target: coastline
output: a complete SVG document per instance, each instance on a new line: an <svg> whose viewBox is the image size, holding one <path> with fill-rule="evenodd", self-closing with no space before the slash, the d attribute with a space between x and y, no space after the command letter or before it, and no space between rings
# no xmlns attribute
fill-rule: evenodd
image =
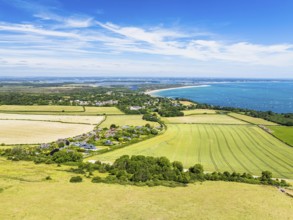
<svg viewBox="0 0 293 220"><path fill-rule="evenodd" d="M144 93L152 96L156 96L156 93L163 91L174 90L187 88L202 87L207 87L211 85L192 85L194 86L189 86L175 87L171 88L161 89L152 90L144 92Z"/></svg>

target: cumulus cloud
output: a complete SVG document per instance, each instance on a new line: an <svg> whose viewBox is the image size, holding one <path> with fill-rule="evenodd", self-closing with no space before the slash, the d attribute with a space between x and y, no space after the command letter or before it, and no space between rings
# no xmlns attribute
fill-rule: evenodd
<svg viewBox="0 0 293 220"><path fill-rule="evenodd" d="M280 68L289 72L293 65L293 44L276 44L268 45L249 42L236 42L214 39L212 33L188 31L180 28L167 28L161 25L150 27L124 26L107 22L100 22L89 16L79 15L63 16L46 11L35 13L36 22L24 23L14 23L0 22L0 44L1 72L18 65L26 66L29 70L36 69L46 66L53 69L68 70L72 68L79 72L85 70L92 73L119 72L123 68L123 73L132 72L180 72L188 74L199 72L217 71L221 67L230 72L244 68L248 71L261 68L263 72Z"/></svg>

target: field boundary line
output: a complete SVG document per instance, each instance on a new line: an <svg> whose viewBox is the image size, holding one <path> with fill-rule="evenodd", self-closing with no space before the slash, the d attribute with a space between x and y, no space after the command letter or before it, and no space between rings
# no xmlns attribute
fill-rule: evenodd
<svg viewBox="0 0 293 220"><path fill-rule="evenodd" d="M274 154L266 148L260 148L263 149L265 152L266 150L266 154L264 151L263 153L267 156L273 161L283 167L284 167L284 164L280 164L280 162L279 161L274 159L275 156L277 158L284 163L290 167L288 168L293 168L293 166L288 163L278 156ZM254 142L259 144L259 141L257 140L250 134L246 131L244 131L250 138L254 140ZM274 155L274 157L271 157L271 155ZM264 137L261 138L265 139ZM256 148L260 149L259 147Z"/></svg>
<svg viewBox="0 0 293 220"><path fill-rule="evenodd" d="M293 145L292 145L288 143L276 136L272 133L268 131L260 126L257 127L259 127L267 133L280 141L290 147L293 147ZM287 126L279 125L264 125L269 127L272 126L285 127Z"/></svg>
<svg viewBox="0 0 293 220"><path fill-rule="evenodd" d="M288 178L288 177L284 175L284 174L277 170L272 166L268 163L262 159L256 154L252 152L250 148L248 148L251 152L251 153L255 155L255 157L259 158L259 160L260 160L269 167L277 173L282 176ZM271 160L271 157L270 157L266 154L258 147L258 143L252 138L251 139L251 135L247 135L246 131L245 133L243 133L251 142L255 148L257 148L259 152L263 153L264 154L270 158Z"/></svg>

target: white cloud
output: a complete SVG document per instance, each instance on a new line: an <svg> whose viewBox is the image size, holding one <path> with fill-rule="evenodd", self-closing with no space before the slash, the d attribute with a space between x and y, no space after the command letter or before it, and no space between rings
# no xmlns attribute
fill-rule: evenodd
<svg viewBox="0 0 293 220"><path fill-rule="evenodd" d="M139 73L152 74L156 73L164 74L173 73L186 75L211 73L218 74L228 72L252 72L256 71L265 73L282 72L288 75L293 68L293 44L277 44L269 45L255 44L251 42L230 42L214 39L212 33L183 31L177 28L166 28L159 26L145 28L132 26L121 26L109 22L105 23L100 22L91 17L74 15L66 17L46 12L35 13L39 25L35 23L22 24L0 22L0 70L1 74L13 70L17 72L20 67L33 72L39 70L47 72L51 71L80 72L86 72L91 74L116 73Z"/></svg>

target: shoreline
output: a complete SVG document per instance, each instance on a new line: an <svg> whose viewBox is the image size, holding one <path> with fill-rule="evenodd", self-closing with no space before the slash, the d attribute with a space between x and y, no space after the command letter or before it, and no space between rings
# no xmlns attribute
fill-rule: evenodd
<svg viewBox="0 0 293 220"><path fill-rule="evenodd" d="M157 89L144 92L144 93L149 95L154 96L157 94L154 94L162 91L174 90L188 88L203 87L207 87L211 85L194 85L192 86L185 86L177 87L162 89Z"/></svg>

